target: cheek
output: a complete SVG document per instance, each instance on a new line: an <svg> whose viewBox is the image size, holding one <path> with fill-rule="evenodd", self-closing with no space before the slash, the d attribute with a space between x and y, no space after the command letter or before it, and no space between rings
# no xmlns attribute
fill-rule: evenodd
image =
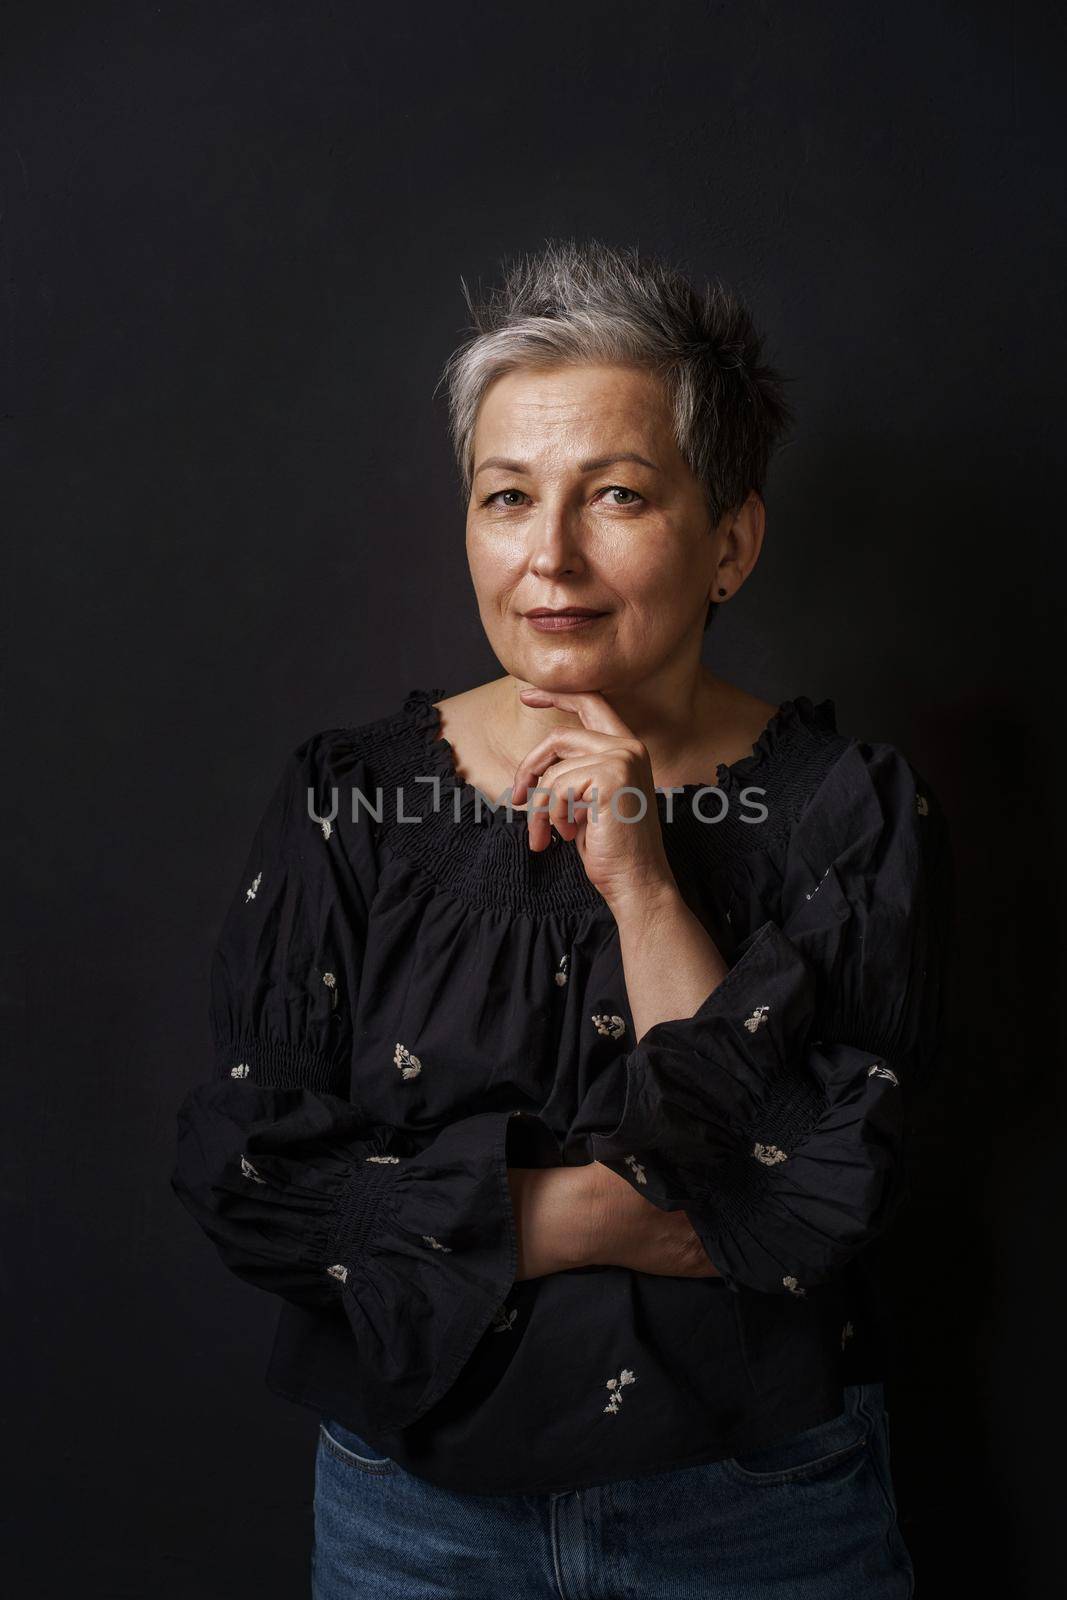
<svg viewBox="0 0 1067 1600"><path fill-rule="evenodd" d="M605 552L601 569L615 590L631 607L658 615L665 609L669 611L683 607L695 581L699 582L697 565L691 552L674 538L652 538L643 539L639 545L631 541L619 541L615 550Z"/></svg>
<svg viewBox="0 0 1067 1600"><path fill-rule="evenodd" d="M477 594L483 600L514 587L523 572L523 551L521 541L503 536L490 540L475 532L467 536L467 559L472 580Z"/></svg>

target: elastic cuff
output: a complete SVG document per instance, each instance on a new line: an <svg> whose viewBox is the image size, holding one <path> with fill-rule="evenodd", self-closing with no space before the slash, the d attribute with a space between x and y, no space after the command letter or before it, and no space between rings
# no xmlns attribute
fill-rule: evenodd
<svg viewBox="0 0 1067 1600"><path fill-rule="evenodd" d="M791 1063L772 1083L760 1111L740 1136L741 1146L781 1147L790 1152L795 1143L816 1125L826 1108L827 1100L824 1091L810 1072Z"/></svg>
<svg viewBox="0 0 1067 1600"><path fill-rule="evenodd" d="M400 1161L382 1161L376 1158L363 1157L354 1162L350 1180L343 1188L338 1209L326 1248L327 1265L335 1263L353 1266L360 1259L368 1243L374 1236L379 1219L401 1168Z"/></svg>
<svg viewBox="0 0 1067 1600"><path fill-rule="evenodd" d="M219 1078L247 1079L264 1088L305 1088L321 1093L338 1093L346 1071L346 1063L305 1049L259 1036L245 1037L231 1041L215 1041L215 1076Z"/></svg>

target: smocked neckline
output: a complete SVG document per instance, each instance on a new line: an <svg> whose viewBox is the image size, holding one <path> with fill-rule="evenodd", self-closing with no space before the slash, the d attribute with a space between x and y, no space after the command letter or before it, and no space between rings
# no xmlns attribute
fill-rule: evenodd
<svg viewBox="0 0 1067 1600"><path fill-rule="evenodd" d="M422 735L431 770L430 775L439 779L441 788L449 793L454 815L458 807L459 818L491 826L526 827L528 812L502 803L495 810L473 785L459 776L451 743L443 736L441 712L435 702L449 697L448 689L414 687L406 694L402 709ZM751 779L765 775L799 723L823 734L837 734L834 702L828 698L817 704L805 695L781 701L756 739L751 752L730 763L718 762L715 771L716 783L698 781L672 786L674 807L677 812L681 800L715 787L730 798ZM660 812L665 813L669 796L657 789L654 795Z"/></svg>
<svg viewBox="0 0 1067 1600"><path fill-rule="evenodd" d="M528 813L504 804L494 809L472 785L458 777L451 746L444 738L436 702L448 698L447 689L417 687L408 692L400 709L374 726L360 743L382 785L403 794L404 818L384 818L380 839L388 851L407 860L440 886L475 906L512 915L611 916L605 902L586 874L577 843L554 833L549 846L535 853L528 848ZM716 769L718 784L677 786L678 793L656 795L668 861L678 882L707 887L730 864L757 851L774 851L786 840L803 806L849 741L837 732L832 700L816 705L806 696L781 703L747 755ZM757 827L746 811L766 797L770 809Z"/></svg>

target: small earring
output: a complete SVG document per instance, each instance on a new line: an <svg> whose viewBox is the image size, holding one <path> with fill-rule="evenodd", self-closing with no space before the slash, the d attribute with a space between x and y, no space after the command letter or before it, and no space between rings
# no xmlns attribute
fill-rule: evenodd
<svg viewBox="0 0 1067 1600"><path fill-rule="evenodd" d="M724 596L727 592L725 588L719 588L718 593L720 596Z"/></svg>

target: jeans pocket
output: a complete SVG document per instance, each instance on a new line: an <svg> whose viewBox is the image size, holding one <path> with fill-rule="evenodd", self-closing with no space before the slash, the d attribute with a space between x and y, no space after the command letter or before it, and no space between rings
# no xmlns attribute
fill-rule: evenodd
<svg viewBox="0 0 1067 1600"><path fill-rule="evenodd" d="M374 1475L385 1475L398 1472L400 1467L392 1458L380 1456L369 1443L333 1418L320 1418L319 1435L319 1447L335 1460L350 1468Z"/></svg>
<svg viewBox="0 0 1067 1600"><path fill-rule="evenodd" d="M721 1463L726 1472L737 1481L753 1485L793 1482L839 1481L855 1472L865 1459L868 1441L868 1424L864 1418L847 1409L836 1416L773 1443L743 1451Z"/></svg>

